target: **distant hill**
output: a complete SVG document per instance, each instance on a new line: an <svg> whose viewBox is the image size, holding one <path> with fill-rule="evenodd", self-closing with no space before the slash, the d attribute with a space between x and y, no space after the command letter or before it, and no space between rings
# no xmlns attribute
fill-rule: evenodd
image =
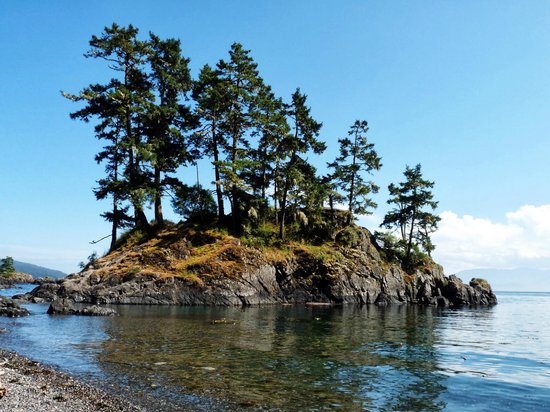
<svg viewBox="0 0 550 412"><path fill-rule="evenodd" d="M35 278L40 277L44 277L61 278L66 276L67 274L63 272L56 270L47 268L32 264L16 261L14 261L14 266L17 272L27 273L31 275Z"/></svg>
<svg viewBox="0 0 550 412"><path fill-rule="evenodd" d="M501 269L487 268L485 269L473 269L460 272L456 274L466 282L468 282L474 277L480 277L488 280L494 291L507 291L530 292L545 292L550 291L550 270L541 270L525 268L507 269Z"/></svg>

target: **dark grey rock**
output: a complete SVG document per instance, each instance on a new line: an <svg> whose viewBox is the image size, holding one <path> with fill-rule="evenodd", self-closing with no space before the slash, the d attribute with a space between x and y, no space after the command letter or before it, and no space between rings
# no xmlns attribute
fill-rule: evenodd
<svg viewBox="0 0 550 412"><path fill-rule="evenodd" d="M119 256L110 261L105 258L94 268L89 268L78 274L74 274L53 283L43 283L32 291L30 301L38 299L51 302L57 299L67 299L74 303L107 304L190 305L243 306L283 303L302 304L309 302L340 304L352 303L385 305L402 304L423 304L439 306L488 305L496 303L496 298L486 283L478 280L467 285L455 276L445 277L441 267L434 264L432 268L412 274L407 274L398 267L382 261L378 252L368 236L358 237L358 247L338 249L344 258L337 261L324 262L305 253L297 255L282 262L269 262L257 251L252 263L240 263L242 270L237 277L205 276L200 282L185 278L160 276L153 273L142 273L139 267L125 275L109 275L108 267L116 265Z"/></svg>
<svg viewBox="0 0 550 412"><path fill-rule="evenodd" d="M61 315L76 314L77 310L75 306L74 301L66 298L60 298L62 299L57 299L52 302L48 308L47 313L51 315L55 315L59 314Z"/></svg>
<svg viewBox="0 0 550 412"><path fill-rule="evenodd" d="M28 310L19 306L19 304L11 299L3 297L0 297L0 316L17 317L26 316L30 314Z"/></svg>
<svg viewBox="0 0 550 412"><path fill-rule="evenodd" d="M114 309L96 305L91 305L80 308L76 306L75 302L71 299L66 298L62 298L53 301L49 307L47 313L51 315L71 315L94 316L118 316L118 312Z"/></svg>

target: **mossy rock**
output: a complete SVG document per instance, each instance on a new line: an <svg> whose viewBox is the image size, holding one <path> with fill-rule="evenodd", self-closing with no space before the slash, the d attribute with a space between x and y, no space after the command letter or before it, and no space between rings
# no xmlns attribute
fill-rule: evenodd
<svg viewBox="0 0 550 412"><path fill-rule="evenodd" d="M491 287L488 281L482 278L473 278L469 283L470 286L474 288L479 287L483 289L490 290L491 290Z"/></svg>

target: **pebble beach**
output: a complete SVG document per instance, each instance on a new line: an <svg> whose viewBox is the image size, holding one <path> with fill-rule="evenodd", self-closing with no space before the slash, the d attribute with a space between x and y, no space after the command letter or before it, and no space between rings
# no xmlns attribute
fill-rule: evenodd
<svg viewBox="0 0 550 412"><path fill-rule="evenodd" d="M11 352L0 349L0 411L21 412L35 411L48 412L65 412L122 411L135 412L147 410L143 407L137 406L125 400L82 382L70 376Z"/></svg>

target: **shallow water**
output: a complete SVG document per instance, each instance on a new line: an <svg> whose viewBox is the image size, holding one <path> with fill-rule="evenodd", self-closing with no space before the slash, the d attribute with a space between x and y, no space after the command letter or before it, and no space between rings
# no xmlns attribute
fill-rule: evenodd
<svg viewBox="0 0 550 412"><path fill-rule="evenodd" d="M151 394L183 406L190 404L198 408L265 410L426 411L550 410L550 294L500 293L498 306L490 308L456 310L406 306L379 308L373 306L317 307L283 306L252 308L229 308L122 306L117 308L122 316L114 318L99 318L45 315L47 305L27 305L33 315L20 319L0 319L0 327L8 329L8 333L0 334L0 345L40 361L55 365L78 376L128 388L137 394Z"/></svg>

